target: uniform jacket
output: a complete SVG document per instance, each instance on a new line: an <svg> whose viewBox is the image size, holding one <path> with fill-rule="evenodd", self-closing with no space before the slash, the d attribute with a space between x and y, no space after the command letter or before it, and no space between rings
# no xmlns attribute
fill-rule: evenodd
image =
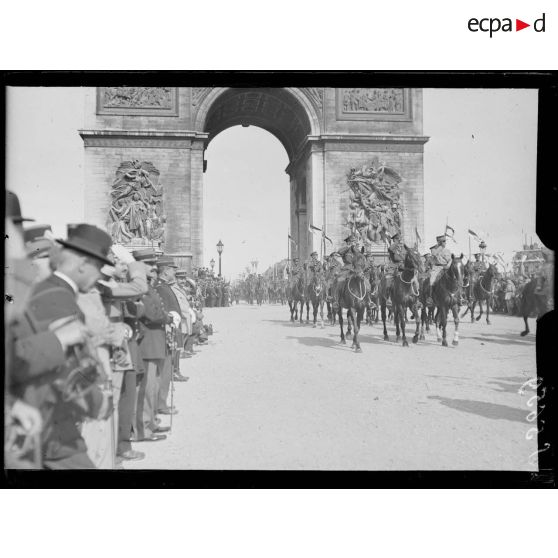
<svg viewBox="0 0 558 558"><path fill-rule="evenodd" d="M172 319L169 316L164 306L163 302L156 289L148 286L148 292L141 298L142 306L142 310L140 315L141 331L141 336L138 343L141 357L143 359L165 359L166 352L165 324L171 323Z"/></svg>
<svg viewBox="0 0 558 558"><path fill-rule="evenodd" d="M439 246L433 250L432 253L434 265L441 266L448 266L451 262L451 254L450 250L442 246Z"/></svg>
<svg viewBox="0 0 558 558"><path fill-rule="evenodd" d="M388 251L390 260L394 263L399 264L404 262L404 249L401 243L394 242L389 246Z"/></svg>

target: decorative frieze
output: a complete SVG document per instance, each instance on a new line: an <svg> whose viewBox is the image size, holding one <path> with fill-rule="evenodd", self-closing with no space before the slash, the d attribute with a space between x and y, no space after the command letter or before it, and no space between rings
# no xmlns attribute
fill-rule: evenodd
<svg viewBox="0 0 558 558"><path fill-rule="evenodd" d="M173 87L100 87L96 89L98 93L97 100L97 114L104 115L143 115L166 116L178 116L178 101L177 88Z"/></svg>
<svg viewBox="0 0 558 558"><path fill-rule="evenodd" d="M395 120L406 121L411 120L410 90L403 88L341 88L336 90L337 104L337 120Z"/></svg>

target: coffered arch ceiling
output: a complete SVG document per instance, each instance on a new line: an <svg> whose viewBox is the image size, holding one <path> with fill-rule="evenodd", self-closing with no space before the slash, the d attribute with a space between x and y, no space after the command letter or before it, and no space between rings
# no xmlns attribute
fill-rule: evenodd
<svg viewBox="0 0 558 558"><path fill-rule="evenodd" d="M209 134L208 142L222 131L236 125L252 125L260 127L275 135L284 146L291 162L311 131L311 124L306 110L295 96L285 89L267 88L232 88L226 90L215 99L209 108L204 125L204 131Z"/></svg>

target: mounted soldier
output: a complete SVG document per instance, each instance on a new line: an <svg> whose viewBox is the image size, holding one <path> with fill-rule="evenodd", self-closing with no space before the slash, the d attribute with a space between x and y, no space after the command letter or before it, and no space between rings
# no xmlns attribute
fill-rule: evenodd
<svg viewBox="0 0 558 558"><path fill-rule="evenodd" d="M431 247L433 268L432 266L430 273L427 298L427 305L433 305L432 294L432 289L442 270L448 268L452 260L452 256L450 250L446 248L446 235L436 236L437 244L435 247Z"/></svg>
<svg viewBox="0 0 558 558"><path fill-rule="evenodd" d="M318 253L315 251L310 254L310 259L307 265L307 269L312 272L314 273L318 273L323 271L323 266L318 257Z"/></svg>

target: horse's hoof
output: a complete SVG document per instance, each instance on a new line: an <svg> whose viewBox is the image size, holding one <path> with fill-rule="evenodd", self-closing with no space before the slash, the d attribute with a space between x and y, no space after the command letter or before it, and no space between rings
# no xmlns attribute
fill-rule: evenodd
<svg viewBox="0 0 558 558"><path fill-rule="evenodd" d="M340 344L346 345L346 340L344 339L343 338L340 342Z"/></svg>
<svg viewBox="0 0 558 558"><path fill-rule="evenodd" d="M389 337L388 335L384 335L384 341L389 341Z"/></svg>
<svg viewBox="0 0 558 558"><path fill-rule="evenodd" d="M452 343L453 346L458 346L459 342L460 341L453 340Z"/></svg>
<svg viewBox="0 0 558 558"><path fill-rule="evenodd" d="M409 345L407 340L405 340L407 339L403 340L402 346L404 347L408 347Z"/></svg>
<svg viewBox="0 0 558 558"><path fill-rule="evenodd" d="M524 331L519 334L523 337L527 335L529 332L530 331Z"/></svg>
<svg viewBox="0 0 558 558"><path fill-rule="evenodd" d="M491 323L488 319L486 323L488 324L486 325L491 325Z"/></svg>
<svg viewBox="0 0 558 558"><path fill-rule="evenodd" d="M414 335L412 340L415 345L417 343L419 338L418 337L417 335Z"/></svg>
<svg viewBox="0 0 558 558"><path fill-rule="evenodd" d="M357 346L355 349L355 353L362 353L362 350L360 346Z"/></svg>
<svg viewBox="0 0 558 558"><path fill-rule="evenodd" d="M448 343L447 340L444 339L442 342L442 346L447 347L448 347Z"/></svg>
<svg viewBox="0 0 558 558"><path fill-rule="evenodd" d="M419 336L419 340L425 340L425 335L423 334Z"/></svg>
<svg viewBox="0 0 558 558"><path fill-rule="evenodd" d="M313 324L313 328L316 328L318 326L315 324Z"/></svg>
<svg viewBox="0 0 558 558"><path fill-rule="evenodd" d="M399 342L401 338L400 334L399 336L398 334L396 337L396 342Z"/></svg>
<svg viewBox="0 0 558 558"><path fill-rule="evenodd" d="M475 321L472 317L471 322L471 323L475 323Z"/></svg>
<svg viewBox="0 0 558 558"><path fill-rule="evenodd" d="M479 321L481 317L482 316L478 316L476 319L476 321Z"/></svg>

